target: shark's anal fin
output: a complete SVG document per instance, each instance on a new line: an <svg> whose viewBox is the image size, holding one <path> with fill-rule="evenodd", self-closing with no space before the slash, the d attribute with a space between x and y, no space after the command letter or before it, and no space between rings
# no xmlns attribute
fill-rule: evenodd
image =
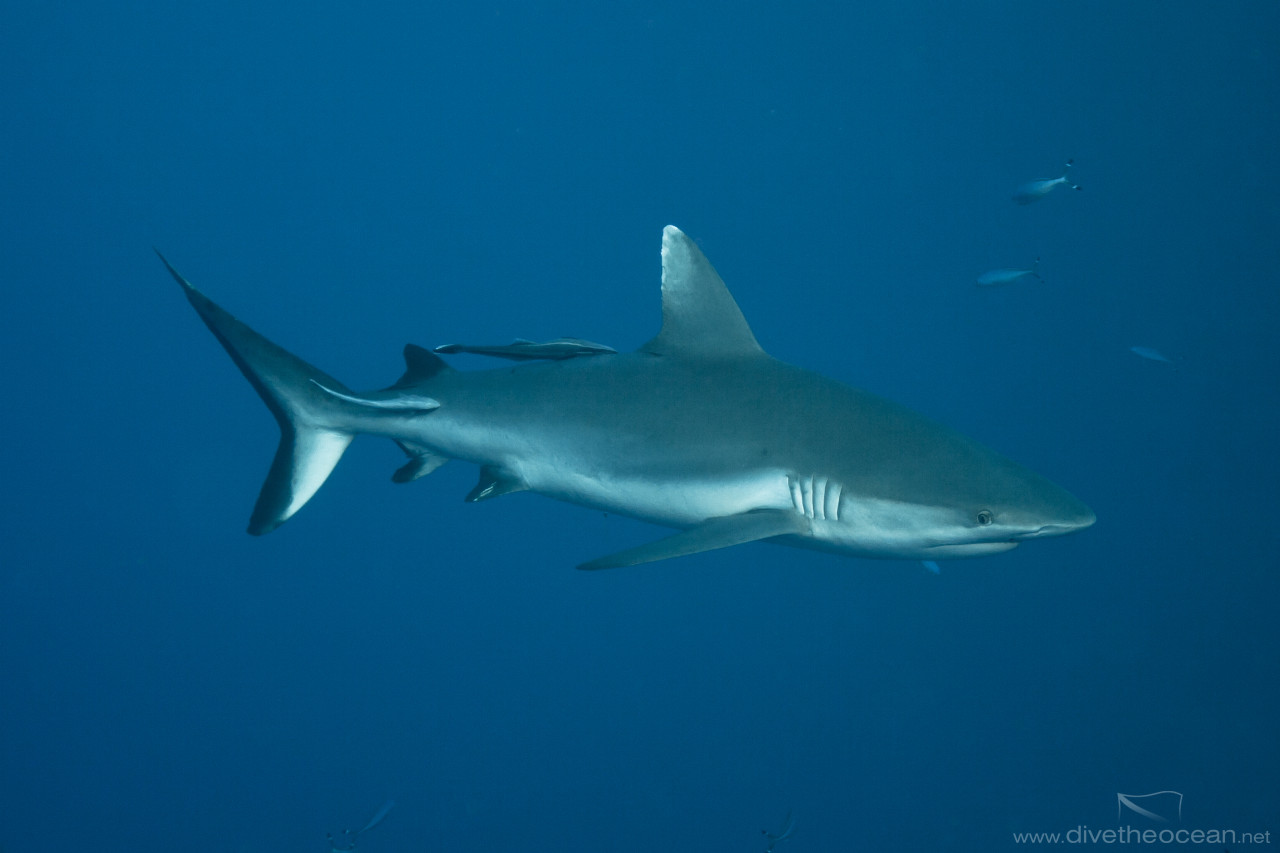
<svg viewBox="0 0 1280 853"><path fill-rule="evenodd" d="M437 454L424 447L418 446L402 440L395 441L410 458L410 461L394 472L392 476L393 483L407 483L428 475L447 462L449 458Z"/></svg>
<svg viewBox="0 0 1280 853"><path fill-rule="evenodd" d="M699 553L787 534L802 535L809 531L809 519L791 510L757 510L741 514L710 519L699 525L666 538L581 564L577 568L584 570L595 570L628 566Z"/></svg>
<svg viewBox="0 0 1280 853"><path fill-rule="evenodd" d="M515 492L527 490L528 486L519 478L511 474L490 466L482 466L479 479L476 485L465 498L465 502L476 502Z"/></svg>

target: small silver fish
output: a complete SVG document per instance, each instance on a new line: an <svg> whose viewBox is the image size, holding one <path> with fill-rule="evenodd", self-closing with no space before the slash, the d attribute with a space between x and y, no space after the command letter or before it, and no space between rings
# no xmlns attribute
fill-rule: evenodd
<svg viewBox="0 0 1280 853"><path fill-rule="evenodd" d="M766 849L766 853L774 853L776 847L779 843L790 839L794 832L794 826L795 822L792 812L788 811L783 829L776 833L772 833L767 830L762 830L762 834L768 839L768 845Z"/></svg>
<svg viewBox="0 0 1280 853"><path fill-rule="evenodd" d="M560 360L581 356L616 354L616 350L607 346L577 338L566 337L540 343L524 339L516 339L511 345L477 345L449 344L435 347L434 352L446 354L463 353L493 356L513 360Z"/></svg>
<svg viewBox="0 0 1280 853"><path fill-rule="evenodd" d="M330 853L345 853L357 850L357 844L359 836L377 826L387 815L395 805L395 800L390 800L381 807L361 830L343 830L340 836L336 837L330 832L326 836L331 848Z"/></svg>
<svg viewBox="0 0 1280 853"><path fill-rule="evenodd" d="M383 820L396 804L394 800L389 800L381 807L364 827L360 831L361 834L368 831L376 826Z"/></svg>
<svg viewBox="0 0 1280 853"><path fill-rule="evenodd" d="M1131 352L1145 359L1170 364L1174 364L1173 360L1167 357L1156 349L1145 346L1133 346L1129 348Z"/></svg>
<svg viewBox="0 0 1280 853"><path fill-rule="evenodd" d="M1038 273L1039 257L1030 269L996 269L985 272L977 277L976 284L981 287L989 287L1007 285L1029 276L1044 281Z"/></svg>
<svg viewBox="0 0 1280 853"><path fill-rule="evenodd" d="M1057 178L1033 181L1022 185L1013 193L1012 200L1016 203L1022 205L1030 204L1042 198L1059 186L1066 186L1075 190L1082 190L1081 186L1072 182L1070 175L1070 170L1073 164L1073 160L1067 160L1062 175Z"/></svg>

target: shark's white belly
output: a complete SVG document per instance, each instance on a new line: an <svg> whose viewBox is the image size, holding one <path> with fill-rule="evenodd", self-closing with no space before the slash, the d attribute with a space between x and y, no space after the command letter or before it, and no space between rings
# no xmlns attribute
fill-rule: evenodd
<svg viewBox="0 0 1280 853"><path fill-rule="evenodd" d="M786 473L764 469L714 477L663 478L624 472L583 472L549 464L543 459L512 460L511 468L532 490L544 495L580 505L617 513L668 526L687 527L712 518L728 516L763 508L776 509L790 508L792 504Z"/></svg>

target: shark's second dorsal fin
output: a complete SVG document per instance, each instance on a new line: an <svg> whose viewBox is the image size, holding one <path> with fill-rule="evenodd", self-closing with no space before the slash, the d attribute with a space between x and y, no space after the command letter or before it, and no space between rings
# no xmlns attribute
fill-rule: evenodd
<svg viewBox="0 0 1280 853"><path fill-rule="evenodd" d="M715 269L692 240L677 228L669 225L663 231L662 252L662 297L663 325L658 335L642 347L640 351L663 355L721 358L761 354L762 350L739 308Z"/></svg>
<svg viewBox="0 0 1280 853"><path fill-rule="evenodd" d="M412 344L406 344L404 350L404 356L406 364L406 371L391 388L398 389L414 386L430 378L443 371L449 371L453 369L441 358L425 348Z"/></svg>

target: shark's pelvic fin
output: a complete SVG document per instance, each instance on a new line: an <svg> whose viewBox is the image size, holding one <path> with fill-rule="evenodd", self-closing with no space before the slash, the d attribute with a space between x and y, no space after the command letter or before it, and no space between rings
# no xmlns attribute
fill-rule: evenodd
<svg viewBox="0 0 1280 853"><path fill-rule="evenodd" d="M736 515L710 519L694 527L663 539L581 564L577 568L584 570L595 570L628 566L699 553L777 536L792 534L803 535L809 531L809 519L791 510L758 510Z"/></svg>
<svg viewBox="0 0 1280 853"><path fill-rule="evenodd" d="M662 250L662 301L663 323L658 335L642 347L641 351L662 355L720 358L756 355L763 352L738 306L717 272L693 241L676 227L668 225L663 231Z"/></svg>
<svg viewBox="0 0 1280 853"><path fill-rule="evenodd" d="M262 535L276 528L303 506L323 484L354 437L348 411L351 389L263 337L198 291L160 254L160 258L200 316L271 411L281 430L280 442L247 528L252 535Z"/></svg>
<svg viewBox="0 0 1280 853"><path fill-rule="evenodd" d="M509 473L490 466L482 466L479 479L476 485L465 498L465 502L476 502L515 492L527 490L528 486L524 481Z"/></svg>

